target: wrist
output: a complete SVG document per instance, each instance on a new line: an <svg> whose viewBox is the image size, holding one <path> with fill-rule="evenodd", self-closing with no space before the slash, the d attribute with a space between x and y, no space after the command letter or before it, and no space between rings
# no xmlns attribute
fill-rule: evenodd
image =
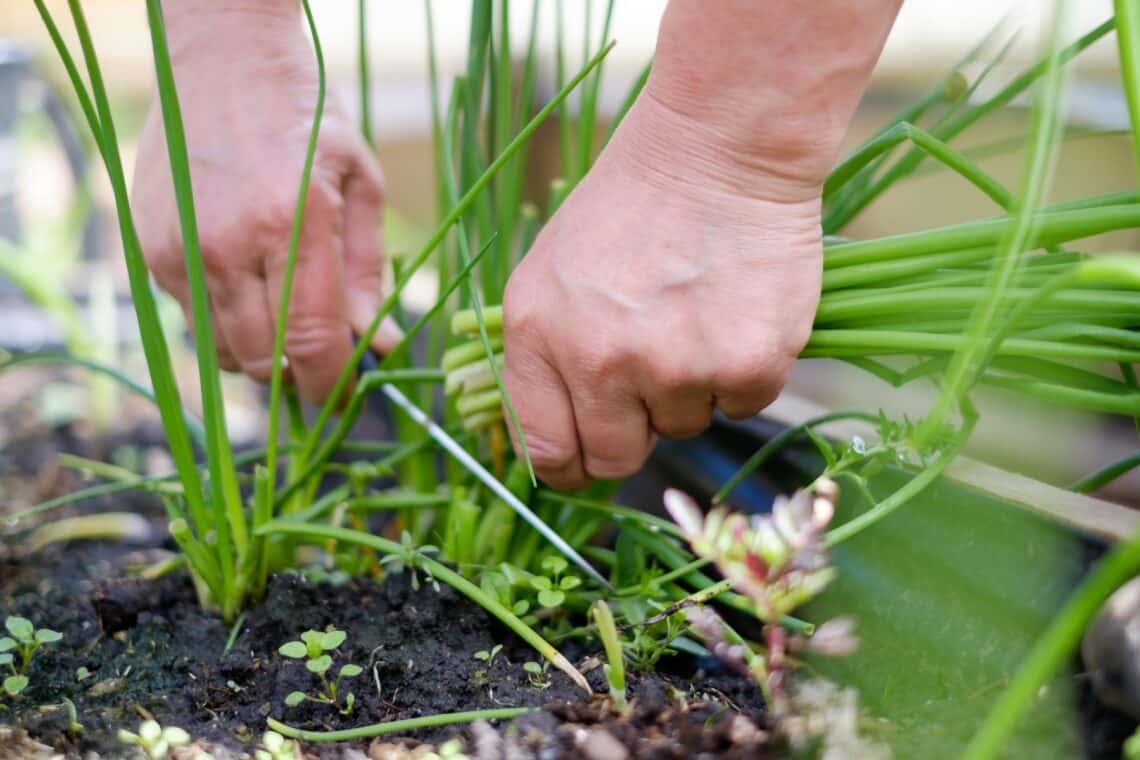
<svg viewBox="0 0 1140 760"><path fill-rule="evenodd" d="M823 182L834 163L843 135L842 130L797 129L789 122L779 129L749 129L745 115L726 113L722 110L697 108L694 104L681 102L652 86L652 79L623 122L614 140L625 161L680 190L691 186L725 193L733 196L780 203L818 202Z"/></svg>
<svg viewBox="0 0 1140 760"><path fill-rule="evenodd" d="M300 0L161 0L173 58L191 58L198 54L208 59L216 57L218 53L234 47L244 49L248 55L250 48L255 51L276 46L283 40L291 40L297 36L302 18Z"/></svg>

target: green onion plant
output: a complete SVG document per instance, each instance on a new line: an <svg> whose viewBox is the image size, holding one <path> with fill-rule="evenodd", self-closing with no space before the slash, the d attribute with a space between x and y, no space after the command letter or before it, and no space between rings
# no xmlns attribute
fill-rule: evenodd
<svg viewBox="0 0 1140 760"><path fill-rule="evenodd" d="M691 636L687 607L714 604L757 615L772 628L810 636L812 624L791 617L797 603L818 589L733 584L723 550L694 552L676 524L612 502L613 483L572 495L537 485L520 435L520 458L512 453L507 432L517 422L502 380L502 298L508 278L545 222L585 174L646 83L647 64L606 126L598 110L614 2L595 15L594 4L472 0L466 66L447 88L439 77L432 0L425 0L438 225L418 252L392 261L394 286L358 342L328 401L308 423L283 375L284 326L325 93L322 47L308 1L302 1L321 77L293 221L275 342L268 433L263 449L239 457L228 440L182 119L159 0L146 0L154 63L194 312L202 421L186 415L135 230L112 109L80 0L67 0L79 51L71 52L44 0L34 0L68 75L110 180L150 384L138 383L90 360L84 366L122 381L156 403L177 473L165 479L102 470L110 481L24 511L20 520L77 499L138 487L159 493L202 602L231 622L264 592L268 573L291 566L299 543L318 546L335 559L363 549L384 559L352 566L419 572L480 604L584 690L590 687L555 645L567 639L600 640L608 653L611 694L623 693L625 664L651 666L666 651L704 651ZM1062 1L1041 59L986 97L979 96L1010 48L994 31L913 105L900 112L837 166L823 187L824 276L821 301L803 358L837 358L894 386L933 382L940 394L923 421L902 423L860 410L827 415L788 431L758 451L716 494L719 503L781 447L804 436L816 444L825 463L815 487L833 480L863 496L867 510L817 536L820 551L869 529L920 495L964 447L977 420L972 398L982 387L1039 399L1050 404L1140 419L1140 257L1133 253L1097 257L1082 251L1083 239L1140 225L1140 191L1115 192L1056 204L1049 199L1050 172L1065 138L1079 137L1060 123L1066 72L1072 59L1116 29L1135 146L1140 144L1137 0L1116 0L1116 16L1063 47ZM346 440L370 395L383 383L399 383L577 550L602 567L618 590L613 594L565 573L565 561L509 509L399 413L394 442L355 445ZM952 171L995 207L987 219L866 240L845 238L847 227L892 188L932 169ZM1036 688L1069 654L1088 614L1140 564L1140 536L1112 553L1043 640L978 740L975 758L991 755ZM962 145L968 131L1024 95L1032 100L1020 183L1007 188L982 167L984 159L1016 148L1012 144ZM552 116L558 139L557 177L535 197L528 195L530 139ZM314 741L368 736L489 716L466 713L330 734L314 734L271 723L283 736ZM358 0L361 131L372 142L367 21L379 8ZM783 641L750 642L718 621L714 637L771 679L771 650ZM375 330L388 316L400 319L406 335L397 348L352 383ZM539 102L537 39L543 22L555 25L555 95ZM845 416L876 423L878 439L837 444L820 437L814 428ZM426 265L439 275L434 304L419 316L401 304L407 282ZM867 485L877 469L901 458L914 472L902 488L878 500ZM566 13L582 12L587 32L580 59L566 45ZM1078 491L1096 487L1138 465L1133 456L1078 483ZM395 522L395 541L370 531L378 512ZM518 11L529 13L524 40L512 40L510 20ZM984 65L972 82L963 72L975 62ZM617 630L628 631L624 662ZM422 332L427 350L411 351ZM592 609L597 629L582 624ZM707 574L715 564L728 582Z"/></svg>

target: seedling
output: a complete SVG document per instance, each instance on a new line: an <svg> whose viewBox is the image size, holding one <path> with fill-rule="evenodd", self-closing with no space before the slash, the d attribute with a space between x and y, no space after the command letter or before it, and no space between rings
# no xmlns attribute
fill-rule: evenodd
<svg viewBox="0 0 1140 760"><path fill-rule="evenodd" d="M496 656L502 649L502 645L496 644L489 650L481 650L474 653L473 657L477 660L483 661L489 666L492 664Z"/></svg>
<svg viewBox="0 0 1140 760"><path fill-rule="evenodd" d="M298 756L298 748L295 742L286 738L274 731L268 731L262 736L261 747L255 751L255 760L295 760Z"/></svg>
<svg viewBox="0 0 1140 760"><path fill-rule="evenodd" d="M417 569L425 567L422 558L439 553L439 548L433 545L416 546L411 533L404 530L401 535L401 552L383 556L380 560L380 564L394 573L405 572L409 574L412 590L419 591L420 583ZM428 581L438 591L438 583L425 568L425 575Z"/></svg>
<svg viewBox="0 0 1140 760"><path fill-rule="evenodd" d="M11 674L2 681L3 692L12 697L18 696L26 689L29 683L27 672L33 658L41 646L61 640L63 635L51 629L36 629L28 619L17 616L9 616L5 622L5 627L10 636L0 637L0 666L7 666Z"/></svg>
<svg viewBox="0 0 1140 760"><path fill-rule="evenodd" d="M278 649L279 653L286 657L305 660L306 669L320 678L320 691L312 695L299 691L292 692L284 699L287 706L294 707L307 700L337 707L344 716L351 714L355 705L355 695L351 691L344 695L343 705L340 700L340 687L342 679L356 677L364 671L361 667L353 664L346 664L340 667L335 679L329 680L328 673L334 664L329 653L338 648L348 638L343 631L334 629L326 632L311 630L302 633L299 640L287 642Z"/></svg>
<svg viewBox="0 0 1140 760"><path fill-rule="evenodd" d="M169 756L170 750L188 745L192 737L184 730L174 726L163 728L157 721L147 720L141 724L137 733L130 732L124 729L120 729L117 736L121 743L136 746L148 760L165 760Z"/></svg>
<svg viewBox="0 0 1140 760"><path fill-rule="evenodd" d="M593 617L608 660L603 669L614 705L617 709L623 711L627 708L625 672L622 646L611 609L604 600L598 600L592 608Z"/></svg>
<svg viewBox="0 0 1140 760"><path fill-rule="evenodd" d="M559 555L552 555L542 561L541 567L548 572L549 576L535 576L531 581L533 588L538 592L537 599L539 605L545 608L560 608L566 600L566 593L579 587L582 582L579 577L572 575L562 575L568 567L568 561Z"/></svg>
<svg viewBox="0 0 1140 760"><path fill-rule="evenodd" d="M534 687L538 689L545 689L550 686L550 682L547 676L547 672L550 664L546 662L540 663L533 661L529 661L523 664L523 670L527 673L529 683Z"/></svg>

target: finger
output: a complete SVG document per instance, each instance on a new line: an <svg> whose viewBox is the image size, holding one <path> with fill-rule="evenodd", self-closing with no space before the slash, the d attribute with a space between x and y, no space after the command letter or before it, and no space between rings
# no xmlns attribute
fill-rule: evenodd
<svg viewBox="0 0 1140 760"><path fill-rule="evenodd" d="M313 183L297 257L285 333L285 354L289 361L290 370L302 398L312 403L323 403L333 391L340 373L349 361L352 350L352 336L344 300L341 296L345 291L340 232L341 210L334 207L326 188L323 192ZM288 251L277 251L268 257L266 275L271 313L278 314Z"/></svg>
<svg viewBox="0 0 1140 760"><path fill-rule="evenodd" d="M384 201L382 179L379 168L374 159L362 150L363 155L357 160L342 189L344 200L344 250L345 296L349 321L355 333L360 335L366 332L383 303L383 277L385 262L382 232L382 217ZM386 319L373 335L370 343L373 350L382 355L390 353L403 337L394 320Z"/></svg>
<svg viewBox="0 0 1140 760"><path fill-rule="evenodd" d="M648 457L654 441L646 406L631 385L582 385L571 389L576 425L582 453L583 467L588 477L595 479L612 479L625 477L637 471Z"/></svg>
<svg viewBox="0 0 1140 760"><path fill-rule="evenodd" d="M714 399L709 391L696 388L679 388L659 393L647 401L651 428L664 437L675 439L684 439L696 437L710 425L715 404Z"/></svg>
<svg viewBox="0 0 1140 760"><path fill-rule="evenodd" d="M772 367L770 362L758 362L736 374L736 379L731 379L714 387L717 407L730 419L740 420L754 416L772 403L779 396L788 372L781 368Z"/></svg>
<svg viewBox="0 0 1140 760"><path fill-rule="evenodd" d="M217 336L227 344L227 348L242 371L257 382L267 383L271 380L273 353L275 340L274 316L271 312L265 279L255 273L246 271L231 271L223 280L216 283L210 290L216 295L215 308L217 315Z"/></svg>
<svg viewBox="0 0 1140 760"><path fill-rule="evenodd" d="M163 289L176 299L182 309L186 326L192 340L197 341L188 283L183 271L164 271L156 270L154 274L156 280ZM225 371L237 371L241 368L223 335L215 330L215 348L219 367ZM218 325L220 320L216 311L211 308L211 321L214 326Z"/></svg>
<svg viewBox="0 0 1140 760"><path fill-rule="evenodd" d="M503 379L524 436L527 451L537 476L554 488L571 489L581 487L588 482L582 463L573 407L568 391L560 375L539 351L533 349L516 331L508 330L505 334ZM523 456L514 425L508 426L516 454Z"/></svg>

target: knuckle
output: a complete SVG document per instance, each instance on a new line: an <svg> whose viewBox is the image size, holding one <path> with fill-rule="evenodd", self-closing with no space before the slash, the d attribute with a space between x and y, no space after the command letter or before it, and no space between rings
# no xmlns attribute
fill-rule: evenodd
<svg viewBox="0 0 1140 760"><path fill-rule="evenodd" d="M271 379L273 363L271 357L257 357L243 360L241 364L241 371L255 381L262 384L268 384Z"/></svg>
<svg viewBox="0 0 1140 760"><path fill-rule="evenodd" d="M570 470L576 462L578 454L577 447L568 440L558 440L548 436L529 434L524 433L528 452L534 467L541 472L556 476Z"/></svg>
<svg viewBox="0 0 1140 760"><path fill-rule="evenodd" d="M704 379L693 363L686 361L677 352L662 351L650 360L650 381L658 390L661 394L667 396L693 390L701 386Z"/></svg>
<svg viewBox="0 0 1140 760"><path fill-rule="evenodd" d="M614 457L590 455L588 452L584 458L585 471L593 479L618 479L627 477L635 473L642 465L646 457L641 455L636 458L630 456Z"/></svg>
<svg viewBox="0 0 1140 760"><path fill-rule="evenodd" d="M291 316L286 328L285 341L285 351L291 361L303 364L311 364L326 358L335 345L334 341L338 339L339 331L325 318Z"/></svg>
<svg viewBox="0 0 1140 760"><path fill-rule="evenodd" d="M691 414L683 416L667 416L654 420L653 426L655 431L666 437L674 439L686 439L698 436L707 428L711 420L711 407L705 414Z"/></svg>

